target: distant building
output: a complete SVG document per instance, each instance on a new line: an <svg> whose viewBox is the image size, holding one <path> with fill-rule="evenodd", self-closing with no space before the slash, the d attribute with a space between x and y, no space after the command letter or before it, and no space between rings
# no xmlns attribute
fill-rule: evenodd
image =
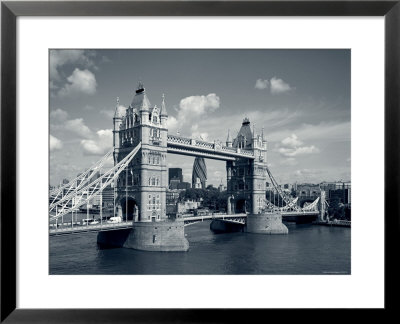
<svg viewBox="0 0 400 324"><path fill-rule="evenodd" d="M348 182L339 181L337 182L324 182L320 184L321 189L325 190L326 191L326 195L328 199L339 199L340 202L346 205L351 206L351 182L347 181Z"/></svg>
<svg viewBox="0 0 400 324"><path fill-rule="evenodd" d="M183 179L182 168L169 168L168 170L169 182L170 184L171 180L179 180L179 182L183 182Z"/></svg>
<svg viewBox="0 0 400 324"><path fill-rule="evenodd" d="M110 185L107 186L107 187L102 190L102 206L105 208L110 207L108 208L113 207L114 203L114 188Z"/></svg>
<svg viewBox="0 0 400 324"><path fill-rule="evenodd" d="M191 188L191 184L188 182L182 182L178 184L178 188L176 189L184 190L189 189Z"/></svg>
<svg viewBox="0 0 400 324"><path fill-rule="evenodd" d="M204 189L206 188L207 174L207 170L204 158L200 157L196 157L194 161L193 167L192 178L192 188L200 188Z"/></svg>
<svg viewBox="0 0 400 324"><path fill-rule="evenodd" d="M172 179L171 181L170 179L169 188L170 190L174 190L178 189L179 183L180 185L180 180L176 179Z"/></svg>
<svg viewBox="0 0 400 324"><path fill-rule="evenodd" d="M180 191L178 190L167 190L166 193L166 204L169 205L174 205L178 202L179 198Z"/></svg>
<svg viewBox="0 0 400 324"><path fill-rule="evenodd" d="M190 200L182 203L178 203L177 206L177 213L187 213L196 210L200 207L200 202L196 201L190 201Z"/></svg>
<svg viewBox="0 0 400 324"><path fill-rule="evenodd" d="M302 198L312 197L316 197L320 196L320 194L321 190L319 184L297 184L296 193L297 197Z"/></svg>

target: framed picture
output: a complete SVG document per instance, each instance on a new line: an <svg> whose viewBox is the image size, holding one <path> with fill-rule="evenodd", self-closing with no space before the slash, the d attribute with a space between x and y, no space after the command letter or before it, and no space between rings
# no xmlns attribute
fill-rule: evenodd
<svg viewBox="0 0 400 324"><path fill-rule="evenodd" d="M239 313L248 316L274 309L356 308L393 310L396 276L392 259L398 239L398 184L399 24L400 4L396 1L259 1L253 2L231 1L22 2L2 2L1 201L1 321L11 322L200 322L234 322Z"/></svg>

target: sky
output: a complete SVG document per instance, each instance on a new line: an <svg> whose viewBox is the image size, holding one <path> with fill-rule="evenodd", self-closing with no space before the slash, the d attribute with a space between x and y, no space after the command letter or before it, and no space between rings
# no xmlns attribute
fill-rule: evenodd
<svg viewBox="0 0 400 324"><path fill-rule="evenodd" d="M70 180L90 167L112 148L113 116L118 97L121 105L128 107L134 95L138 82L142 81L151 104L160 107L163 93L167 104L169 133L196 138L202 138L211 142L218 139L225 143L229 128L232 138L236 137L244 118L248 117L257 134L264 128L264 134L268 142L268 165L278 183L317 183L328 181L350 180L351 152L351 93L350 82L351 50L259 50L205 50L201 49L181 50L119 50L69 49L49 51L49 84L50 184L55 185L65 178ZM225 162L207 159L208 184L226 184ZM168 167L179 167L183 169L184 181L190 182L194 158L172 154L168 154ZM113 165L111 161L105 167Z"/></svg>

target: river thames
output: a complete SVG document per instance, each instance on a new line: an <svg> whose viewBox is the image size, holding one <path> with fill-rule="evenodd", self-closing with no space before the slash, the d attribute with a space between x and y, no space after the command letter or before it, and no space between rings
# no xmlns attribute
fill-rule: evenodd
<svg viewBox="0 0 400 324"><path fill-rule="evenodd" d="M133 274L144 275L148 274L157 275L175 274L179 275L190 274L222 274L229 275L252 274L279 274L296 275L351 274L351 228L322 226L307 224L297 225L288 223L289 235L268 235L244 233L237 233L215 234L209 229L209 221L188 226L184 229L191 247L188 252L147 252L122 248L114 248L104 249L99 247L96 242L97 234L93 233L50 237L50 248L49 273L53 275L75 274L80 275L120 275Z"/></svg>

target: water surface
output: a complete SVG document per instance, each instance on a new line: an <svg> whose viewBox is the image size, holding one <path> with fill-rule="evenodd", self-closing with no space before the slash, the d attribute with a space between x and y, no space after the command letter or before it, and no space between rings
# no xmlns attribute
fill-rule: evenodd
<svg viewBox="0 0 400 324"><path fill-rule="evenodd" d="M79 275L110 274L180 274L223 274L228 275L251 274L350 274L351 268L351 239L351 228L321 226L308 224L304 225L288 224L289 235L269 235L242 233L215 234L209 230L210 221L206 221L185 227L185 232L190 245L189 252L148 252L122 248L103 249L99 248L96 241L97 233L50 237L50 274L75 274Z"/></svg>

